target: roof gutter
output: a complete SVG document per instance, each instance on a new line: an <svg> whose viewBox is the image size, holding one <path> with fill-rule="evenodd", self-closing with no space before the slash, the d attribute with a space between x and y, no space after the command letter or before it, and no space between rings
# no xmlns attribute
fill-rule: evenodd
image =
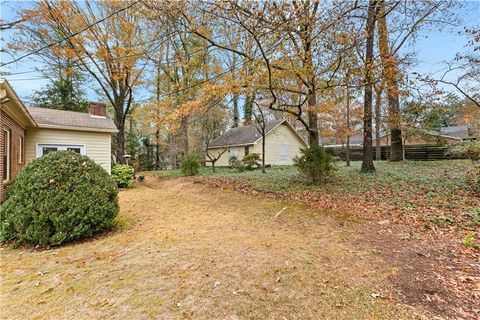
<svg viewBox="0 0 480 320"><path fill-rule="evenodd" d="M209 146L208 149L212 149L225 148L235 147L248 146L254 145L256 143L246 143L242 144L235 144L227 145L213 146Z"/></svg>
<svg viewBox="0 0 480 320"><path fill-rule="evenodd" d="M53 125L47 124L37 124L38 129L39 128L54 129L64 130L77 131L100 132L107 133L117 133L120 131L117 129L105 129L86 127L66 126Z"/></svg>

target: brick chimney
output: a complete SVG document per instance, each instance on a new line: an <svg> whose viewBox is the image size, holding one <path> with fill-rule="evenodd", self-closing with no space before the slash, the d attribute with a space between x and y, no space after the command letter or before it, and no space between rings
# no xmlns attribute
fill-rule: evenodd
<svg viewBox="0 0 480 320"><path fill-rule="evenodd" d="M104 103L94 102L90 102L89 107L89 113L91 116L102 117L106 117L106 106Z"/></svg>

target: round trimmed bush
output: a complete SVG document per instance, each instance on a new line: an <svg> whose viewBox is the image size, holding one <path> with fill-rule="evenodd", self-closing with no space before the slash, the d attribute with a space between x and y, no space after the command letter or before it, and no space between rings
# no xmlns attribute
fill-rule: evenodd
<svg viewBox="0 0 480 320"><path fill-rule="evenodd" d="M112 177L100 166L89 158L73 152L54 152L33 161L22 170L8 190L6 202L0 207L0 239L5 240L11 240L27 244L44 246L53 245L59 245L66 242L91 236L104 230L114 227L114 220L119 210L116 184Z"/></svg>

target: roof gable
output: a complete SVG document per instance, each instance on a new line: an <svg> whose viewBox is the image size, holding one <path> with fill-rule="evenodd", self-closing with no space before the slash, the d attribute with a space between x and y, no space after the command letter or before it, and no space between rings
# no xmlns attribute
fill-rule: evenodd
<svg viewBox="0 0 480 320"><path fill-rule="evenodd" d="M260 126L257 124L234 128L229 130L220 136L211 141L208 148L215 148L231 146L235 146L250 145L254 144L262 138L260 131ZM267 122L265 129L267 135L280 125L286 124L289 128L305 146L306 144L299 134L295 130L285 119L280 119Z"/></svg>
<svg viewBox="0 0 480 320"><path fill-rule="evenodd" d="M17 95L6 79L0 79L0 103L1 109L9 115L13 120L19 124L24 127L31 126L35 126L36 124L34 120L28 112L26 108L23 103Z"/></svg>

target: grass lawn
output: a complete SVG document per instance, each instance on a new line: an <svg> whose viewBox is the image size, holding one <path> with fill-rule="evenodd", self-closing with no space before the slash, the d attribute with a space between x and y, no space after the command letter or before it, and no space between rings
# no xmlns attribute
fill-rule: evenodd
<svg viewBox="0 0 480 320"><path fill-rule="evenodd" d="M412 308L399 303L388 279L396 274L397 268L387 263L371 248L355 244L360 234L357 230L366 228L364 221L311 209L302 205L265 198L256 198L229 190L222 190L180 179L170 179L162 181L147 175L146 182L120 193L121 218L125 223L120 229L88 241L45 250L0 248L0 271L1 279L0 310L2 319L386 319L433 318L420 307ZM274 170L277 179L293 174L290 169ZM260 177L255 173L244 173L245 178Z"/></svg>
<svg viewBox="0 0 480 320"><path fill-rule="evenodd" d="M480 212L480 198L474 196L469 188L467 181L469 171L474 167L473 163L467 160L447 160L443 161L407 161L400 163L393 163L385 161L375 161L376 172L372 174L363 174L359 173L361 162L352 162L351 167L347 167L342 163L337 163L337 171L332 181L321 186L308 186L293 167L275 167L268 170L267 174L263 174L258 170L244 172L240 173L233 169L227 168L218 168L216 173L212 172L210 168L201 168L199 176L217 178L246 183L252 188L258 191L270 193L308 193L317 197L326 195L351 201L369 202L375 206L368 211L389 211L395 215L415 219L417 223L422 223L421 227L430 228L456 226L469 230L475 220L480 218L475 212ZM180 176L181 172L177 170L154 172L159 178ZM347 210L343 206L339 206L342 211Z"/></svg>

